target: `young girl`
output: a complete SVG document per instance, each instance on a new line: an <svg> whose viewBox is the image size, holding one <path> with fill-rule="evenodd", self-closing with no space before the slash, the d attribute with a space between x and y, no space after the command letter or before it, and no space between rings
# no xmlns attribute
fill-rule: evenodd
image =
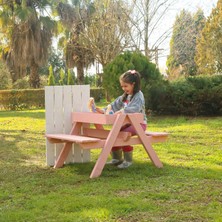
<svg viewBox="0 0 222 222"><path fill-rule="evenodd" d="M114 114L125 113L142 113L144 116L144 121L141 125L145 132L146 126L147 121L145 113L145 103L143 94L140 90L140 73L134 70L130 70L123 74L119 77L121 87L124 92L122 96L120 96L113 102L109 106L114 113ZM125 146L121 147L112 147L112 160L106 164L111 164L116 165L121 169L129 167L132 163L132 158L133 146ZM134 135L136 134L135 128L130 125L126 125L121 128L121 131L130 132ZM106 113L107 108L103 109L96 108L96 111L100 113ZM122 159L122 152L124 157L124 162Z"/></svg>

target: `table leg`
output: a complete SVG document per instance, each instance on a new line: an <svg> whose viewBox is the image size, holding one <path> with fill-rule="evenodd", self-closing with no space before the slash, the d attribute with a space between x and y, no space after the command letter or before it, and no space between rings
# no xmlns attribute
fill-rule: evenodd
<svg viewBox="0 0 222 222"><path fill-rule="evenodd" d="M72 147L72 143L65 143L65 144L60 153L58 157L54 166L54 168L57 168L62 167Z"/></svg>
<svg viewBox="0 0 222 222"><path fill-rule="evenodd" d="M69 153L72 148L72 143L70 142L66 142L68 143L65 143L55 163L54 168L57 168L62 167ZM83 124L79 123L75 123L74 122L73 127L70 133L71 134L79 135L81 131L81 125Z"/></svg>
<svg viewBox="0 0 222 222"><path fill-rule="evenodd" d="M156 167L161 168L163 167L163 165L159 159L156 153L152 147L152 146L144 132L140 124L136 119L135 116L129 114L128 116L137 133L139 138L140 138L147 153L151 160L154 164Z"/></svg>
<svg viewBox="0 0 222 222"><path fill-rule="evenodd" d="M126 115L124 114L118 114L118 115L110 132L108 136L105 144L95 165L91 173L90 178L95 178L101 175L103 169L109 155L119 133L124 121L126 117Z"/></svg>

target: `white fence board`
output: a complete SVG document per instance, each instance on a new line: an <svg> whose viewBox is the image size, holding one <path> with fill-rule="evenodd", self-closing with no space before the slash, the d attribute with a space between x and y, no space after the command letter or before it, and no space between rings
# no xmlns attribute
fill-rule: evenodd
<svg viewBox="0 0 222 222"><path fill-rule="evenodd" d="M79 112L84 111L88 111L87 105L90 95L90 89L89 85L75 85L73 86L49 86L45 87L45 97L46 133L70 133L72 127L71 118L71 112L75 111ZM69 154L65 162L65 163L86 162L90 161L90 150L82 150L79 146L75 144ZM52 144L47 141L46 144L46 155L47 165L52 166L55 164L55 161L59 154L63 144Z"/></svg>
<svg viewBox="0 0 222 222"><path fill-rule="evenodd" d="M46 133L55 133L55 131L54 126L55 128L54 119L54 89L55 88L45 87L45 106L46 128ZM48 142L48 140L46 140L46 159L47 165L52 166L55 164L55 146L57 145Z"/></svg>

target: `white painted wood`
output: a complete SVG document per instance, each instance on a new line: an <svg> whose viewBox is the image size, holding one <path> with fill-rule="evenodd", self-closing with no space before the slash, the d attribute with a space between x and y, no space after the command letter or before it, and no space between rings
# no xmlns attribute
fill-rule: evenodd
<svg viewBox="0 0 222 222"><path fill-rule="evenodd" d="M79 85L75 86L73 86L72 89L73 101L72 99L73 110L74 112L79 111L81 112L82 110L83 102L82 97L81 86ZM82 150L78 144L74 144L74 162L83 162L82 154Z"/></svg>
<svg viewBox="0 0 222 222"><path fill-rule="evenodd" d="M64 99L64 106L63 104L64 110L64 133L69 134L71 130L72 126L72 122L70 121L72 109L72 86L64 86L64 96L63 101ZM74 150L73 147L71 151L70 149L70 152L65 162L65 164L72 163L74 162Z"/></svg>
<svg viewBox="0 0 222 222"><path fill-rule="evenodd" d="M55 133L64 133L64 117L63 108L64 104L63 99L63 86L54 86L55 92L54 90L55 94L54 111L54 115L55 129ZM63 146L63 144L56 144L55 157L57 159L60 153Z"/></svg>
<svg viewBox="0 0 222 222"><path fill-rule="evenodd" d="M47 87L49 86L45 87L45 109L46 127L46 133L55 133L54 116L54 87ZM57 145L49 143L47 139L46 140L46 162L48 166L54 166L55 162L55 146Z"/></svg>
<svg viewBox="0 0 222 222"><path fill-rule="evenodd" d="M49 86L45 87L45 101L46 123L46 134L55 133L70 133L72 127L71 116L71 112L76 111L80 112L84 111L88 111L87 105L90 95L90 85L76 85L72 86ZM90 150L83 150L77 145L73 146L73 147L64 163L86 162L90 161ZM47 141L46 144L46 153L47 165L52 166L54 165L57 158L64 144L52 144Z"/></svg>
<svg viewBox="0 0 222 222"><path fill-rule="evenodd" d="M82 112L84 112L89 111L88 107L88 103L90 95L90 87L89 87L85 85L81 85L82 99ZM89 162L90 160L90 151L88 150L82 150L82 158L83 162ZM86 101L88 102L85 102Z"/></svg>

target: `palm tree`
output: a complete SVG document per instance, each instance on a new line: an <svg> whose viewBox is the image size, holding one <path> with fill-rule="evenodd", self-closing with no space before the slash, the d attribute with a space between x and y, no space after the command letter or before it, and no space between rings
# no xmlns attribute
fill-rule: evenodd
<svg viewBox="0 0 222 222"><path fill-rule="evenodd" d="M93 10L93 4L88 1L86 2L82 0L73 0L73 6L67 3L59 3L57 9L60 16L62 24L65 26L65 32L67 36L68 40L66 38L62 38L66 41L65 46L64 50L66 59L66 64L68 68L77 67L77 78L78 84L82 84L84 80L84 68L86 68L94 62L94 59L90 50L82 46L80 37L81 33L84 29L86 23L90 21L90 16ZM64 44L64 41L61 43Z"/></svg>
<svg viewBox="0 0 222 222"><path fill-rule="evenodd" d="M14 1L7 1L0 6L0 18L2 26L1 28L4 32L4 38L6 47L3 48L3 57L7 63L10 69L12 77L13 82L20 78L24 77L29 71L30 86L34 88L39 88L40 84L40 80L38 71L40 67L44 65L47 61L48 54L48 50L51 44L52 35L55 28L55 21L53 21L49 15L46 10L52 6L51 0L18 0Z"/></svg>

